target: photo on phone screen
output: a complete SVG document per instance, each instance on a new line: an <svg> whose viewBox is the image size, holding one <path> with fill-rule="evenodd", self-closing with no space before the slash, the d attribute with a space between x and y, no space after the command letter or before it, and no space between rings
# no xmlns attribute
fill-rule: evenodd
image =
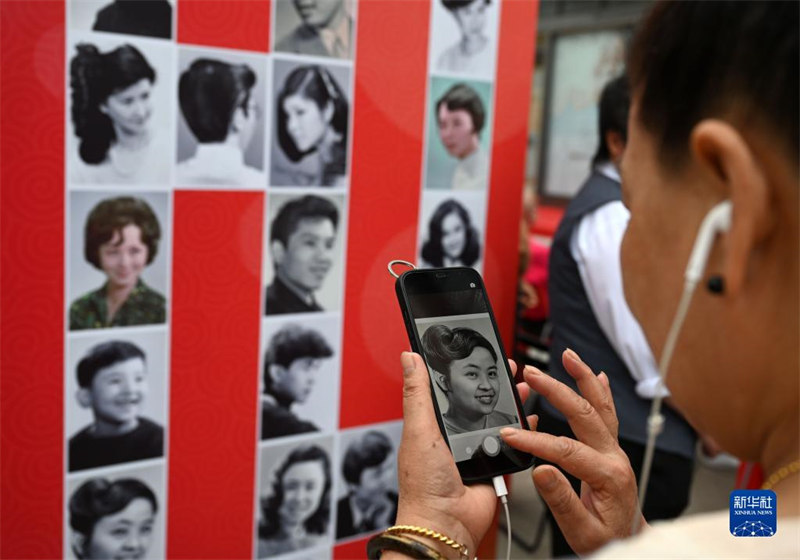
<svg viewBox="0 0 800 560"><path fill-rule="evenodd" d="M500 429L505 426L518 426L520 422L518 417L512 388L490 315L484 312L421 318L415 318L415 323L422 345L422 352L430 373L433 388L453 455L456 462L468 460L479 450L485 451L484 443L488 435L498 437Z"/></svg>

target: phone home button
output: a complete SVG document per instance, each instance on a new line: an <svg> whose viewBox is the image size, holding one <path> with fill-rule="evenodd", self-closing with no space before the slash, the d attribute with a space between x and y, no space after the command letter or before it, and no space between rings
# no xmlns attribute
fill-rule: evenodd
<svg viewBox="0 0 800 560"><path fill-rule="evenodd" d="M482 447L485 453L490 456L495 456L499 453L500 449L500 444L497 438L493 436L487 436L482 443Z"/></svg>

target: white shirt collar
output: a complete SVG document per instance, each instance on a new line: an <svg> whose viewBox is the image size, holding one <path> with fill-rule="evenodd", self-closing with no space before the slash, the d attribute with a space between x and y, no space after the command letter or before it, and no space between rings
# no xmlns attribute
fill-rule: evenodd
<svg viewBox="0 0 800 560"><path fill-rule="evenodd" d="M616 182L621 184L621 178L618 170L612 162L608 161L603 163L602 163L595 166L595 171Z"/></svg>

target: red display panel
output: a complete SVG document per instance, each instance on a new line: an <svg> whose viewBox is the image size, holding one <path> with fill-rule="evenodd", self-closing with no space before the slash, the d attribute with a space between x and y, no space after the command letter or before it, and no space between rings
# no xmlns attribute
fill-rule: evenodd
<svg viewBox="0 0 800 560"><path fill-rule="evenodd" d="M262 193L177 191L174 196L173 296L171 353L170 428L168 461L169 497L167 551L170 558L244 558L252 554L258 378L260 279L264 198Z"/></svg>
<svg viewBox="0 0 800 560"><path fill-rule="evenodd" d="M340 428L398 419L402 416L401 397L402 378L399 366L399 354L408 344L394 290L394 279L389 275L385 265L392 259L415 260L426 86L430 6L429 2L408 2L404 0L379 1L359 4L353 152L345 298L344 340L342 370Z"/></svg>
<svg viewBox="0 0 800 560"><path fill-rule="evenodd" d="M53 558L62 556L63 406L64 306L64 66L65 9L62 2L4 1L0 3L0 178L0 295L2 322L0 329L0 478L0 558Z"/></svg>
<svg viewBox="0 0 800 560"><path fill-rule="evenodd" d="M270 23L270 2L266 0L179 0L177 4L177 37L179 43L183 43L264 52L269 51Z"/></svg>

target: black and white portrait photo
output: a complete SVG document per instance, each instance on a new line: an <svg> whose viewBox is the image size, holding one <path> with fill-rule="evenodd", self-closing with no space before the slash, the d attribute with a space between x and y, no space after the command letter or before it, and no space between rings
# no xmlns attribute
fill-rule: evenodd
<svg viewBox="0 0 800 560"><path fill-rule="evenodd" d="M172 38L173 12L174 0L73 0L69 1L71 28L76 30L105 32L144 36L153 38L168 39Z"/></svg>
<svg viewBox="0 0 800 560"><path fill-rule="evenodd" d="M342 245L344 195L293 194L270 192L268 198L268 252L267 259L265 309L266 315L331 311L339 310L341 305Z"/></svg>
<svg viewBox="0 0 800 560"><path fill-rule="evenodd" d="M176 169L176 184L182 187L207 186L225 186L265 188L267 181L264 169L266 61L264 56L238 54L227 51L216 51L184 48L179 51L178 101L181 117L178 122L178 163Z"/></svg>
<svg viewBox="0 0 800 560"><path fill-rule="evenodd" d="M307 317L285 320L281 318L264 319L265 343L263 357L261 403L261 440L322 431L329 432L335 429L338 421L340 341L339 315L327 315L311 318Z"/></svg>
<svg viewBox="0 0 800 560"><path fill-rule="evenodd" d="M483 263L483 236L485 216L485 197L483 193L450 193L425 191L423 197L420 225L420 250L418 262L422 267L448 267L461 266L472 267L480 271Z"/></svg>
<svg viewBox="0 0 800 560"><path fill-rule="evenodd" d="M105 36L82 34L68 46L70 96L69 107L70 121L67 145L68 182L77 185L140 185L150 188L157 186L166 187L170 184L173 147L171 95L173 83L171 46L142 41L112 40Z"/></svg>
<svg viewBox="0 0 800 560"><path fill-rule="evenodd" d="M340 480L337 505L337 521L336 536L338 540L369 532L385 529L393 524L397 513L398 487L396 467L396 452L399 446L402 428L401 421L388 424L379 425L347 431L342 434L340 444Z"/></svg>
<svg viewBox="0 0 800 560"><path fill-rule="evenodd" d="M331 436L324 438L316 438L286 445L263 447L260 453L259 504L257 512L257 558L268 558L314 547L330 542L332 486L333 475L331 459L333 442Z"/></svg>
<svg viewBox="0 0 800 560"><path fill-rule="evenodd" d="M350 100L350 69L342 66L325 66L285 60L275 60L273 77L275 90L273 99L275 107L271 159L271 186L284 186L347 187L347 165Z"/></svg>
<svg viewBox="0 0 800 560"><path fill-rule="evenodd" d="M69 330L78 330L128 326L164 324L167 316L167 299L170 228L169 194L154 192L137 192L133 194L111 194L99 191L72 191L69 196L69 245L68 254L69 274Z"/></svg>
<svg viewBox="0 0 800 560"><path fill-rule="evenodd" d="M456 80L449 78L431 78L428 113L427 160L425 188L471 191L485 190L488 183L489 165L488 158L491 136L490 116L491 100L491 84L481 82Z"/></svg>
<svg viewBox="0 0 800 560"><path fill-rule="evenodd" d="M450 74L487 80L493 80L496 67L499 0L432 0L432 27L435 31L431 35L430 44L432 72L439 74Z"/></svg>
<svg viewBox="0 0 800 560"><path fill-rule="evenodd" d="M456 461L468 459L480 448L481 442L487 435L499 433L499 427L518 423L515 403L512 391L488 313L475 316L417 319L416 323L437 401Z"/></svg>
<svg viewBox="0 0 800 560"><path fill-rule="evenodd" d="M166 332L162 329L111 336L103 332L91 337L70 338L68 368L65 380L65 425L68 442L68 471L74 471L159 457L164 455L164 427L167 411L166 395L167 379Z"/></svg>
<svg viewBox="0 0 800 560"><path fill-rule="evenodd" d="M166 514L164 465L160 464L109 473L96 473L89 477L74 477L67 480L65 491L67 499L65 516L64 547L64 557L79 560L105 560L113 558L165 558L165 539L164 530Z"/></svg>
<svg viewBox="0 0 800 560"><path fill-rule="evenodd" d="M345 59L351 59L353 54L354 21L352 0L277 0L273 2L275 10L275 20L274 35L275 39L274 52L280 52Z"/></svg>

